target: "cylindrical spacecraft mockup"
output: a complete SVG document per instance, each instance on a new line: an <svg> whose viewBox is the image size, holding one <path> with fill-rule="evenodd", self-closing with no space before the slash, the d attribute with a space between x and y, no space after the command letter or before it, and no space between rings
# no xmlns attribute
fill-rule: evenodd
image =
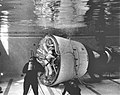
<svg viewBox="0 0 120 95"><path fill-rule="evenodd" d="M38 47L36 55L37 56L40 63L45 66L46 70L45 72L40 79L40 81L44 84L48 86L52 86L60 83L71 79L76 77L82 77L87 71L89 58L88 60L88 53L85 46L82 43L65 38L60 37L52 35L47 35L40 41L39 45L39 49ZM50 73L51 72L53 73Z"/></svg>

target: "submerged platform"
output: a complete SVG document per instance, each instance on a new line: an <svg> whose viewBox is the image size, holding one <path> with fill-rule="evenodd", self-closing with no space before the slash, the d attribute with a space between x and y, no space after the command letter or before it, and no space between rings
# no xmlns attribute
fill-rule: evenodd
<svg viewBox="0 0 120 95"><path fill-rule="evenodd" d="M79 84L79 86L81 89L81 95L120 95L120 77L114 77L107 79L103 79L103 80L99 82L95 82L91 81L90 83L90 80L88 76L85 76L83 79L87 80L86 84L82 83L84 84ZM23 93L23 81L24 81L23 77L19 76L18 77L14 76L16 77L2 78L0 85L2 87L3 93L0 93L0 95L22 95ZM48 87L44 85L39 82L39 95L62 95L63 89L64 91L64 86L62 85L54 87ZM30 87L28 95L34 95L32 90ZM66 93L66 95L70 95L68 94Z"/></svg>

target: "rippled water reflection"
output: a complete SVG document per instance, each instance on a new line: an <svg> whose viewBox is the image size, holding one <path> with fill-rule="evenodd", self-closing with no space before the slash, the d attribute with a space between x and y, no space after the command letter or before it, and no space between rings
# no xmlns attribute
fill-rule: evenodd
<svg viewBox="0 0 120 95"><path fill-rule="evenodd" d="M63 31L67 33L70 32L70 35L94 35L95 32L100 30L101 31L105 31L107 35L117 35L119 34L120 18L120 5L119 7L120 1L118 0L34 0L36 1L28 0L1 0L0 3L0 23L1 25L5 23L2 22L8 22L9 28L9 33L21 33L25 34L30 33L30 35L32 34L36 34L36 35L52 31L52 33L58 31Z"/></svg>
<svg viewBox="0 0 120 95"><path fill-rule="evenodd" d="M51 26L49 27L60 28L68 28L83 27L85 26L83 14L84 16L86 12L89 8L86 6L87 2L87 1L84 2L80 0L63 0L59 1L61 0L55 0L47 1L45 2L44 0L40 2L37 2L36 6L35 4L35 13L38 17L38 25L47 27ZM41 23L42 19L44 23Z"/></svg>

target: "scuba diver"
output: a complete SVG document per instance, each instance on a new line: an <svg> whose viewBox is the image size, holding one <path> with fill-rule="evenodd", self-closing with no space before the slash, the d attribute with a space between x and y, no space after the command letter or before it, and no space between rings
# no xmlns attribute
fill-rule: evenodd
<svg viewBox="0 0 120 95"><path fill-rule="evenodd" d="M30 85L31 85L32 89L33 89L34 95L38 95L38 73L39 73L43 74L44 72L45 71L43 66L38 62L37 63L36 56L35 58L34 56L30 58L29 61L30 62L27 62L24 66L22 71L25 75L24 79L23 90L24 90L23 95L27 95Z"/></svg>
<svg viewBox="0 0 120 95"><path fill-rule="evenodd" d="M65 87L64 91L63 91L62 95L65 95L66 91L67 92L71 95L81 95L80 91L81 93L81 89L80 89L76 80L70 80L68 81L67 81L63 83Z"/></svg>

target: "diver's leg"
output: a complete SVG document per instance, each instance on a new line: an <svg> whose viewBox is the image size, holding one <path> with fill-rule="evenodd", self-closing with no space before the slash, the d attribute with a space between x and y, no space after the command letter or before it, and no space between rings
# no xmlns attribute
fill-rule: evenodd
<svg viewBox="0 0 120 95"><path fill-rule="evenodd" d="M37 79L33 84L32 82L32 87L34 94L34 95L38 95L38 84Z"/></svg>
<svg viewBox="0 0 120 95"><path fill-rule="evenodd" d="M23 95L27 95L30 85L30 83L26 80L25 79L23 86L23 91L24 89Z"/></svg>

